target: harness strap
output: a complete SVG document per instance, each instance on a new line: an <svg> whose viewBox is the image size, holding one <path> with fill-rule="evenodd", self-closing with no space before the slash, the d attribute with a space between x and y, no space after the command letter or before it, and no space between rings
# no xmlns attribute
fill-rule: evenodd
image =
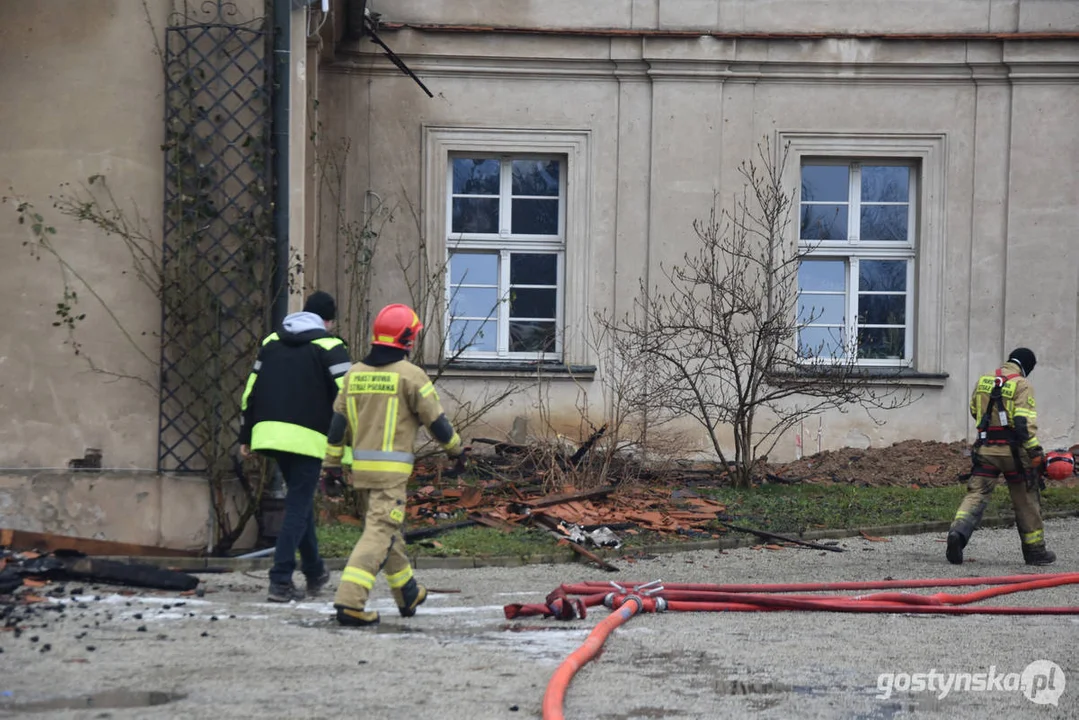
<svg viewBox="0 0 1079 720"><path fill-rule="evenodd" d="M1017 374L1005 375L997 368L994 385L989 395L989 402L977 428L978 433L975 448L984 444L993 445L1010 445L1014 446L1017 442L1014 429L1011 425L1004 403L1002 392L1003 385L1020 376Z"/></svg>

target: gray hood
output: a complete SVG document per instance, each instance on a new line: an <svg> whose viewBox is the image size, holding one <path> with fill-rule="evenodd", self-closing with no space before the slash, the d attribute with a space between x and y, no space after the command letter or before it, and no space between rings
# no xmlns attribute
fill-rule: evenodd
<svg viewBox="0 0 1079 720"><path fill-rule="evenodd" d="M279 335L281 340L289 344L301 344L320 337L324 337L328 335L323 319L317 314L309 312L298 312L287 315L282 322L282 329Z"/></svg>

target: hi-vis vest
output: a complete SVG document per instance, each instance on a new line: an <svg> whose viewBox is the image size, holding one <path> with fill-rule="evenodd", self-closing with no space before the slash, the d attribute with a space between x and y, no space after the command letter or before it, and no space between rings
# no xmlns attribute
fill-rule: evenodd
<svg viewBox="0 0 1079 720"><path fill-rule="evenodd" d="M341 339L326 335L313 337L305 342L287 343L276 332L264 339L241 398L242 423L239 441L257 451L278 451L318 458L324 457L327 443L326 433L332 416L332 407L345 373L351 365L346 344Z"/></svg>

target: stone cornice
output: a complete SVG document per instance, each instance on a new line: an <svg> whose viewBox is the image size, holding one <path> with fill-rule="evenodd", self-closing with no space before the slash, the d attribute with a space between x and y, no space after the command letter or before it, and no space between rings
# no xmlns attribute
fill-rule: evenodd
<svg viewBox="0 0 1079 720"><path fill-rule="evenodd" d="M541 27L383 22L379 28L384 31L410 31L427 34L472 35L514 35L603 38L650 38L693 39L708 37L720 40L786 40L803 41L826 40L868 40L894 42L943 42L966 41L1041 42L1073 41L1079 38L1079 31L949 32L859 32L825 31L804 32L792 31L723 31L708 29L591 28L559 27Z"/></svg>
<svg viewBox="0 0 1079 720"><path fill-rule="evenodd" d="M1079 82L1079 62L1018 61L955 63L894 63L778 62L684 59L570 60L556 58L526 58L405 55L403 59L415 73L430 77L469 77L546 80L553 79L730 82L845 83L868 84L1072 83ZM322 67L325 72L381 76L400 74L399 70L384 57L371 53L338 52L336 63Z"/></svg>

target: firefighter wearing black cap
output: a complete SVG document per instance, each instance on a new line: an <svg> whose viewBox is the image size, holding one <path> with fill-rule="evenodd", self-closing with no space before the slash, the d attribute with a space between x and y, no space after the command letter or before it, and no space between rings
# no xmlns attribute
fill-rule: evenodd
<svg viewBox="0 0 1079 720"><path fill-rule="evenodd" d="M414 311L406 305L396 304L385 307L374 320L371 353L350 368L335 402L322 476L327 484L336 484L342 477L341 461L348 444L353 445L350 481L359 493L364 515L364 531L349 558L334 600L338 623L352 627L378 624L379 613L364 609L378 573L383 571L402 617L411 617L427 596L427 590L415 580L405 549L402 525L405 517L406 483L413 470L413 448L419 426L425 426L450 457L461 458L466 449L444 413L435 387L423 370L406 359L423 325Z"/></svg>
<svg viewBox="0 0 1079 720"><path fill-rule="evenodd" d="M1027 378L1036 364L1035 354L1027 348L1017 348L1009 354L1008 361L993 374L982 376L975 387L970 402L970 414L978 424L976 440L972 449L972 473L968 483L968 492L958 508L947 538L946 558L953 564L963 563L963 551L982 516L992 492L1003 474L1010 493L1025 562L1030 565L1048 565L1055 561L1055 554L1046 548L1040 505L1040 489L1044 455L1037 436L1037 415L1033 389Z"/></svg>

